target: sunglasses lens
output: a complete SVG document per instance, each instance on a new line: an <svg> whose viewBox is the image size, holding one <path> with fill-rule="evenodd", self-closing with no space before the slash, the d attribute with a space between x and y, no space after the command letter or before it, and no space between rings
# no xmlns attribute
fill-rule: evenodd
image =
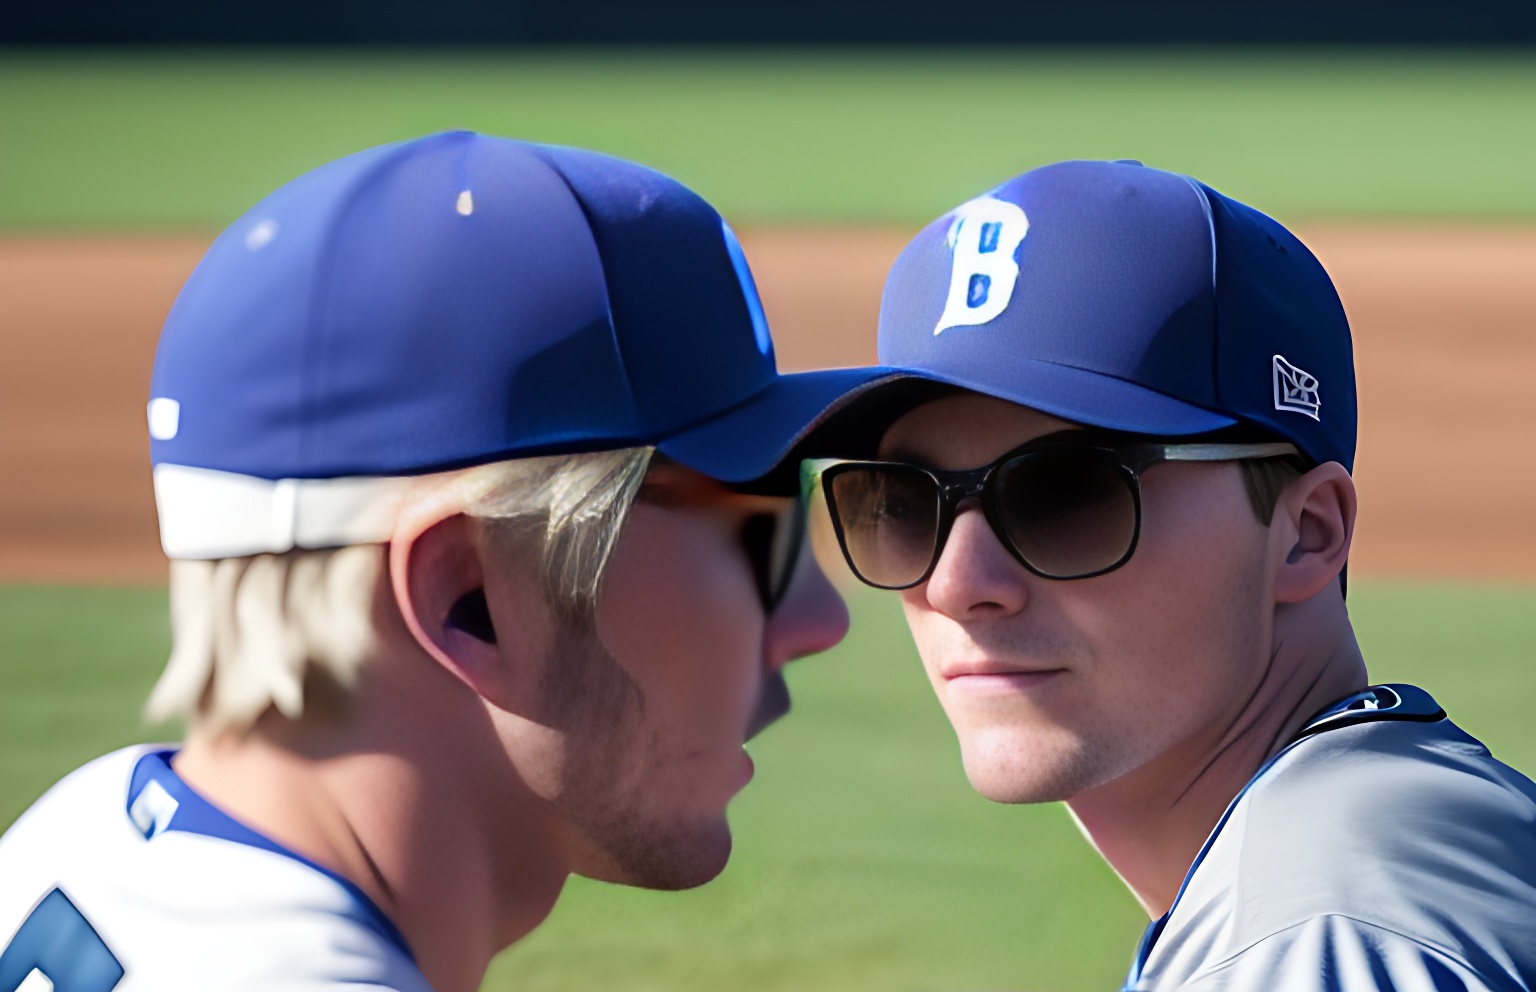
<svg viewBox="0 0 1536 992"><path fill-rule="evenodd" d="M1032 453L1001 465L995 478L995 503L1005 532L1015 548L1037 571L1054 578L1082 577L1108 569L1124 559L1135 539L1137 513L1131 479L1110 455L1089 449Z"/></svg>
<svg viewBox="0 0 1536 992"><path fill-rule="evenodd" d="M778 515L773 540L770 546L767 572L769 593L764 603L770 613L782 600L792 579L806 536L806 524L805 507L803 501L796 499L788 502Z"/></svg>
<svg viewBox="0 0 1536 992"><path fill-rule="evenodd" d="M785 596L805 537L805 517L803 503L799 500L786 500L782 509L772 514L758 514L748 518L743 528L742 539L753 565L759 593L765 612L771 613Z"/></svg>
<svg viewBox="0 0 1536 992"><path fill-rule="evenodd" d="M836 518L845 555L858 577L869 584L885 588L902 588L920 581L933 560L940 512L939 490L934 479L920 470L897 467L859 467L836 473L828 482L829 503Z"/></svg>

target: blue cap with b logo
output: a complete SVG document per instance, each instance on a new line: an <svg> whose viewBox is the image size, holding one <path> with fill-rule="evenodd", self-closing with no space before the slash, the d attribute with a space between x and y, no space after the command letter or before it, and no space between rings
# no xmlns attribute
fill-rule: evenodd
<svg viewBox="0 0 1536 992"><path fill-rule="evenodd" d="M1356 437L1356 400L1351 338L1345 313L1327 272L1303 244L1274 220L1187 177L1126 162L1072 161L1036 168L949 212L923 230L900 255L887 280L880 319L879 359L886 366L1019 403L1081 424L1159 436L1199 435L1243 423L1292 441L1313 460L1352 467Z"/></svg>

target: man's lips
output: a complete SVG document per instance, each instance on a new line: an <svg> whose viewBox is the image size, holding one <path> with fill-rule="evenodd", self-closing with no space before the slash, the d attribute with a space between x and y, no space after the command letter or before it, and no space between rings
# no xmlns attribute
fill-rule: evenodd
<svg viewBox="0 0 1536 992"><path fill-rule="evenodd" d="M1066 671L1065 667L1037 666L983 659L954 662L940 666L940 675L947 683L974 687L993 686L999 687L1012 686L1021 688L1042 683Z"/></svg>

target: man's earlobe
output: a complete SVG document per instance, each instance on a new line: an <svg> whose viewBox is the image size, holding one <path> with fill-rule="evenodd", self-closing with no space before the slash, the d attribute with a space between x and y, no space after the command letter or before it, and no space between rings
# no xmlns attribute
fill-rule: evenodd
<svg viewBox="0 0 1536 992"><path fill-rule="evenodd" d="M1357 511L1357 498L1352 479L1341 464L1330 462L1314 468L1288 485L1278 501L1276 519L1271 527L1272 539L1281 542L1285 552L1275 580L1275 595L1278 602L1300 602L1310 598L1329 585L1342 571L1349 555Z"/></svg>

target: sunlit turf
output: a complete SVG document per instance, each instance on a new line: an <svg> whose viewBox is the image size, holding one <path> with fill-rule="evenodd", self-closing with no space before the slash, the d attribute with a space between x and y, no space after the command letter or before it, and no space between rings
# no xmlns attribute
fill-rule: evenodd
<svg viewBox="0 0 1536 992"><path fill-rule="evenodd" d="M377 143L457 127L603 150L655 165L699 189L735 220L920 223L1030 166L1071 157L1130 158L1189 173L1285 219L1321 213L1536 217L1536 64L1526 53L1238 50L622 51L293 52L245 51L38 54L12 49L0 54L0 228L222 227L282 182L329 159Z"/></svg>
<svg viewBox="0 0 1536 992"><path fill-rule="evenodd" d="M796 712L753 745L758 777L731 809L738 850L722 878L695 892L662 894L573 881L546 926L497 960L484 986L488 990L837 990L1104 990L1116 988L1145 918L1057 807L1002 807L977 798L964 783L953 738L926 686L895 603L886 596L855 594L853 635L834 652L792 667ZM162 591L0 586L0 823L8 823L55 778L97 753L148 736L136 713L169 647ZM1377 681L1413 681L1433 691L1458 722L1518 769L1536 771L1536 725L1526 713L1536 694L1536 587L1360 581L1350 595L1357 627Z"/></svg>
<svg viewBox="0 0 1536 992"><path fill-rule="evenodd" d="M163 590L10 586L0 585L0 823L9 824L62 773L104 752L132 742L155 739L155 734L140 724L140 708L167 656L170 633Z"/></svg>

